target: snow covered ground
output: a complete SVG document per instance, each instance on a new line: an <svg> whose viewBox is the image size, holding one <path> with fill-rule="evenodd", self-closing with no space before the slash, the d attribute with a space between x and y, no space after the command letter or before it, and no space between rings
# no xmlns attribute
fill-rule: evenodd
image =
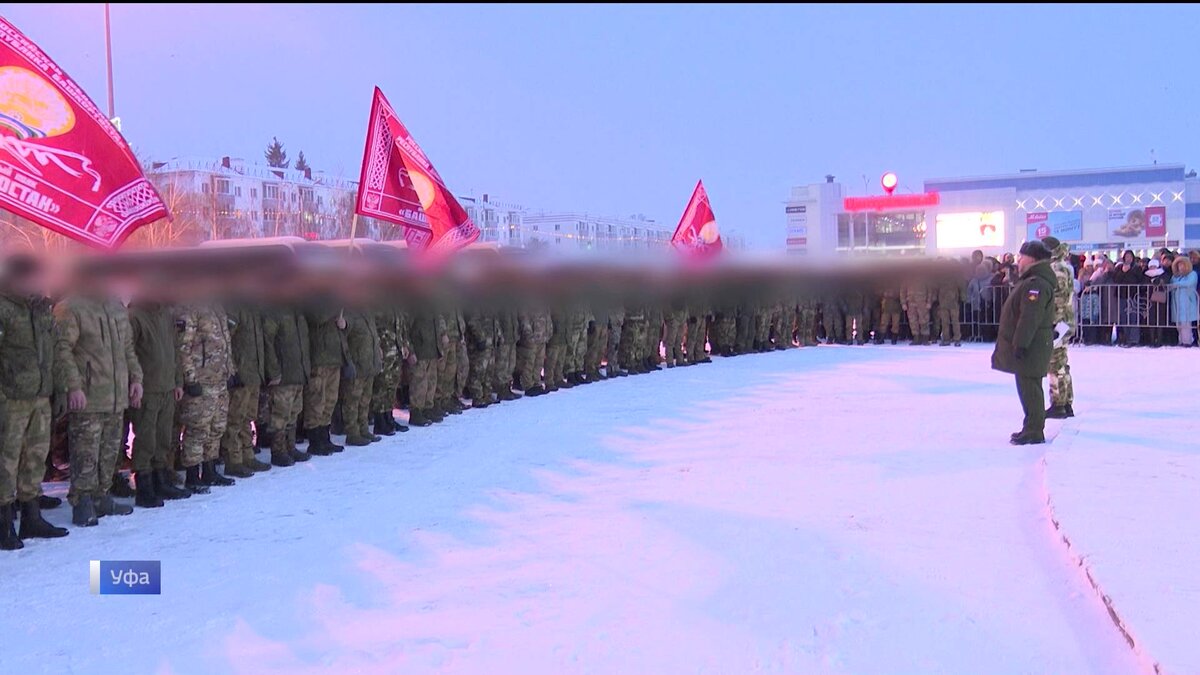
<svg viewBox="0 0 1200 675"><path fill-rule="evenodd" d="M238 486L74 531L64 540L33 543L0 559L0 671L16 673L424 673L1103 673L1142 673L1149 661L1129 646L1073 556L1094 554L1100 584L1112 580L1118 612L1126 601L1142 651L1182 651L1172 632L1150 637L1176 617L1152 615L1164 592L1195 591L1196 546L1170 548L1196 519L1175 511L1138 521L1132 517L1171 501L1114 491L1124 468L1114 463L1103 482L1088 473L1091 442L1124 463L1153 449L1154 429L1194 433L1198 388L1194 374L1195 352L1095 349L1074 352L1080 417L1067 424L1055 445L1014 449L1006 440L1021 418L1012 379L988 369L989 346L919 347L823 347L739 358L603 383L476 411L363 448L241 481ZM89 559L162 560L162 596L91 596L88 591ZM1119 586L1132 568L1119 561L1138 532L1136 544L1191 557L1187 564L1139 552L1133 562L1140 576L1170 574L1168 584ZM1046 487L1069 486L1055 506L1063 528L1082 527L1069 551L1048 518ZM1196 452L1181 442L1154 456L1166 465ZM1130 520L1109 531L1106 514L1121 511ZM1197 610L1192 602L1177 627L1195 626ZM1157 483L1145 476L1133 485L1154 493ZM70 516L63 507L47 515L60 524Z"/></svg>

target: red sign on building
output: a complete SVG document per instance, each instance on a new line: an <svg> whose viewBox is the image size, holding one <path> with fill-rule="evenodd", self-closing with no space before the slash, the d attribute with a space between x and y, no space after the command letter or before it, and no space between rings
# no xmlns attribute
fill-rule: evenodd
<svg viewBox="0 0 1200 675"><path fill-rule="evenodd" d="M929 193L859 197L848 197L843 199L843 209L847 212L880 211L888 211L936 206L940 203L939 193Z"/></svg>

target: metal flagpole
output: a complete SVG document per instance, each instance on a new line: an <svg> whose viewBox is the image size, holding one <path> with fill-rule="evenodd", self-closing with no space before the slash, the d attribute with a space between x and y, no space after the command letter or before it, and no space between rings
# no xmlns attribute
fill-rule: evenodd
<svg viewBox="0 0 1200 675"><path fill-rule="evenodd" d="M107 74L108 116L111 121L115 116L112 52L110 11L110 3L104 3L104 23L106 50Z"/></svg>

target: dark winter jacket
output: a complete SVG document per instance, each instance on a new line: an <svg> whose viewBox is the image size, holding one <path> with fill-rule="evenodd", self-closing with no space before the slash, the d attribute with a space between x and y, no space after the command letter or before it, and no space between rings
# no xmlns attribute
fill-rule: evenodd
<svg viewBox="0 0 1200 675"><path fill-rule="evenodd" d="M306 385L311 368L309 334L309 329L303 312L291 308L275 307L264 312L263 321L265 348L265 372L268 382L278 379L280 385Z"/></svg>
<svg viewBox="0 0 1200 675"><path fill-rule="evenodd" d="M245 305L233 305L226 309L231 329L231 345L236 381L242 386L259 387L266 383L266 343L263 316L259 308Z"/></svg>
<svg viewBox="0 0 1200 675"><path fill-rule="evenodd" d="M55 353L54 321L48 301L42 298L2 295L0 299L0 402L7 398L25 400L49 397L54 390L53 369Z"/></svg>
<svg viewBox="0 0 1200 675"><path fill-rule="evenodd" d="M178 366L176 347L177 328L174 308L155 303L139 303L130 307L129 316L136 355L143 372L143 385L145 393L164 394L184 385L181 371Z"/></svg>
<svg viewBox="0 0 1200 675"><path fill-rule="evenodd" d="M1018 280L1001 311L997 340L992 359L992 367L997 370L1028 377L1044 377L1047 373L1053 347L1055 276L1048 262L1043 261L1032 265Z"/></svg>
<svg viewBox="0 0 1200 675"><path fill-rule="evenodd" d="M346 357L347 352L344 331L338 328L337 321L342 314L338 306L326 301L318 301L308 307L305 314L309 329L311 362L311 367L342 367L347 362Z"/></svg>

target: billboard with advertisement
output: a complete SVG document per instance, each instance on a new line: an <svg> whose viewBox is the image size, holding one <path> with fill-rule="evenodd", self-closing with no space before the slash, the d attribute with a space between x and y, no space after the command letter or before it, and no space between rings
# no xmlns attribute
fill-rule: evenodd
<svg viewBox="0 0 1200 675"><path fill-rule="evenodd" d="M992 247L1003 247L1005 243L1005 215L1003 211L946 213L936 215L936 244L938 249L958 249Z"/></svg>
<svg viewBox="0 0 1200 675"><path fill-rule="evenodd" d="M807 246L807 207L803 205L794 205L786 207L787 219L787 236L786 243L789 248L802 247Z"/></svg>
<svg viewBox="0 0 1200 675"><path fill-rule="evenodd" d="M1053 236L1061 241L1077 241L1083 239L1083 211L1066 211L1064 212L1035 212L1026 214L1026 221L1027 227L1026 240L1042 239L1048 236Z"/></svg>
<svg viewBox="0 0 1200 675"><path fill-rule="evenodd" d="M1146 224L1146 235L1152 238L1160 238L1167 237L1166 206L1150 206L1145 208Z"/></svg>
<svg viewBox="0 0 1200 675"><path fill-rule="evenodd" d="M1112 236L1122 239L1134 239L1167 237L1166 206L1158 206L1113 208L1108 209L1108 229Z"/></svg>

